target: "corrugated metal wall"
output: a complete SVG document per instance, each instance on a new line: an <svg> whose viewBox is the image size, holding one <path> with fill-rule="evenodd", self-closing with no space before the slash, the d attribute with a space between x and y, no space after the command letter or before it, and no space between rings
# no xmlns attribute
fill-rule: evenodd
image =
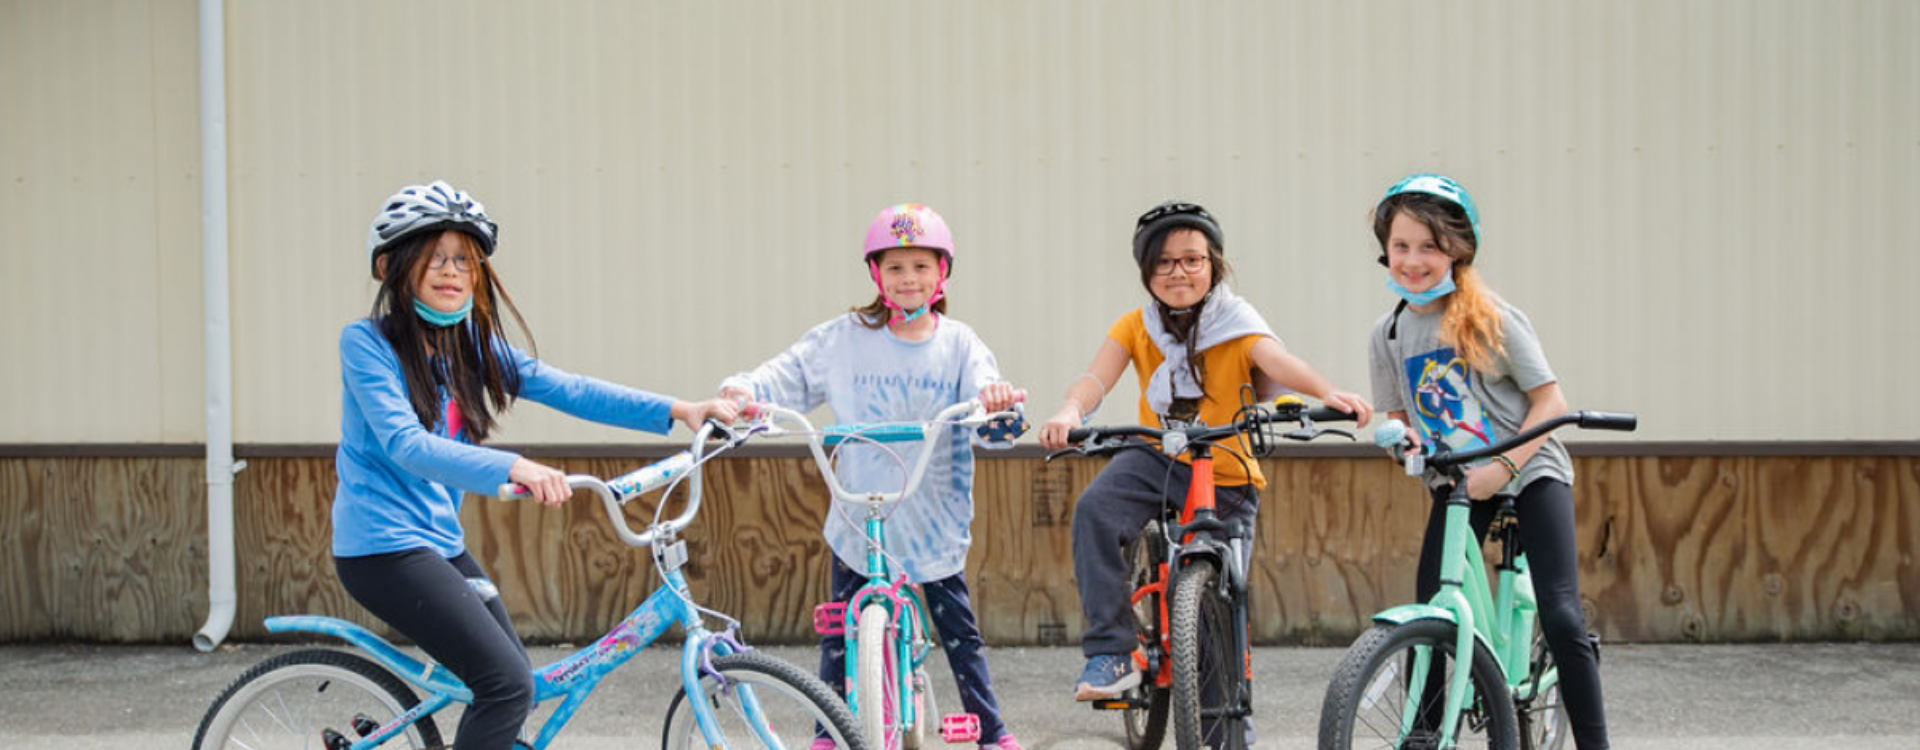
<svg viewBox="0 0 1920 750"><path fill-rule="evenodd" d="M1531 313L1575 406L1640 411L1643 440L1909 440L1920 411L1893 386L1920 367L1896 293L1920 273L1904 226L1920 192L1920 9L1910 2L941 2L732 2L230 3L228 19L236 415L239 442L327 442L337 438L336 332L372 300L363 257L366 224L378 202L402 184L442 176L480 196L503 225L498 267L554 364L687 396L777 351L814 323L871 295L854 257L866 220L883 205L908 199L933 204L953 223L960 245L952 307L998 351L1004 371L1049 411L1115 316L1144 299L1126 251L1133 215L1166 196L1203 201L1223 220L1240 290L1264 311L1292 347L1346 387L1365 391L1365 331L1389 304L1365 215L1384 186L1411 170L1446 170L1473 189L1484 211L1483 269L1500 291ZM0 442L194 442L202 438L194 3L38 2L0 3L0 331ZM626 438L528 407L509 420L507 442L568 442Z"/></svg>

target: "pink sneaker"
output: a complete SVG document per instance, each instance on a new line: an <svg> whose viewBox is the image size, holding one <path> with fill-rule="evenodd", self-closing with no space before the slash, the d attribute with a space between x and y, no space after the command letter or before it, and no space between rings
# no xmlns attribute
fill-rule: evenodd
<svg viewBox="0 0 1920 750"><path fill-rule="evenodd" d="M816 738L810 746L809 750L836 750L837 746L831 738Z"/></svg>
<svg viewBox="0 0 1920 750"><path fill-rule="evenodd" d="M1003 734L996 742L979 745L981 748L991 750L1025 750L1014 735L1009 732Z"/></svg>

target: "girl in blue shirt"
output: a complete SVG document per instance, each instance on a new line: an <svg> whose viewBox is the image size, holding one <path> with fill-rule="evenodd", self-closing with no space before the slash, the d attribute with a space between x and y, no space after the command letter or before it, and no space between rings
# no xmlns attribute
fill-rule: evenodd
<svg viewBox="0 0 1920 750"><path fill-rule="evenodd" d="M559 506L571 495L563 472L518 455L480 445L496 426L495 416L522 397L595 422L665 434L675 418L693 427L710 417L731 423L738 407L723 399L691 403L567 373L547 365L505 341L502 308L532 338L489 264L498 230L479 202L442 181L406 187L383 204L371 226L368 248L373 277L381 283L370 317L350 323L341 334L342 434L336 458L338 485L332 508L333 550L337 572L349 595L461 678L474 694L461 719L453 746L459 750L511 749L532 704L531 665L493 584L465 548L458 515L464 491L489 496L504 482L523 484L542 505Z"/></svg>

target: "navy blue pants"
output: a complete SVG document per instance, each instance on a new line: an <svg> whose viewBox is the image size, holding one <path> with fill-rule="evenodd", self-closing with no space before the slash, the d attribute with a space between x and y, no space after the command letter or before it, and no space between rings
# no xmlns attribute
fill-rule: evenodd
<svg viewBox="0 0 1920 750"><path fill-rule="evenodd" d="M1540 479L1527 484L1515 500L1519 545L1527 557L1539 611L1539 623L1559 670L1560 688L1576 747L1580 750L1605 750L1609 745L1596 645L1588 639L1578 584L1573 495L1569 485L1554 479ZM1418 564L1416 601L1427 602L1438 593L1448 488L1434 489L1431 511ZM1470 510L1470 523L1478 539L1484 540L1498 508L1498 502L1474 502Z"/></svg>
<svg viewBox="0 0 1920 750"><path fill-rule="evenodd" d="M335 559L336 570L345 589L356 601L418 645L421 649L460 678L472 690L474 699L463 715L454 738L454 750L509 750L514 744L530 711L533 691L530 661L497 594L483 598L468 581L488 578L468 553L448 560L432 550L418 549L394 553Z"/></svg>
<svg viewBox="0 0 1920 750"><path fill-rule="evenodd" d="M990 744L998 741L1006 732L994 693L986 660L982 652L984 646L970 602L969 590L963 573L921 585L928 614L938 632L929 636L938 638L946 656L965 710L977 716L980 723L980 744ZM843 634L821 638L820 677L824 683L846 693L845 641ZM830 553L832 601L846 603L868 581L864 575L855 572ZM930 727L937 727L941 717L927 717Z"/></svg>

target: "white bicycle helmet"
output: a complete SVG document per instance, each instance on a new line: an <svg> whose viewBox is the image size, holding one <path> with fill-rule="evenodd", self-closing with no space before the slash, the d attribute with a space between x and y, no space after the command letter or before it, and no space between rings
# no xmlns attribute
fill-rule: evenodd
<svg viewBox="0 0 1920 750"><path fill-rule="evenodd" d="M371 224L367 243L369 263L400 240L421 232L445 228L457 229L475 237L485 256L493 255L498 230L481 203L442 180L436 180L428 184L407 186L388 199L376 214Z"/></svg>

